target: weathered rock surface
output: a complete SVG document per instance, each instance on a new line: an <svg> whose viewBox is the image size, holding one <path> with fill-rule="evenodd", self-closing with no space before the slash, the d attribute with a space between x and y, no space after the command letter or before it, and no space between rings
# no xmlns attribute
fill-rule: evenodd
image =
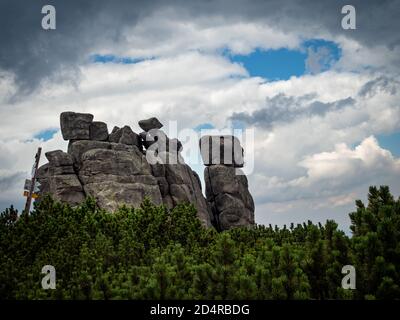
<svg viewBox="0 0 400 320"><path fill-rule="evenodd" d="M202 192L200 180L187 164L156 164L151 166L153 175L156 177L162 196L163 202L167 207L171 208L182 202L190 203L194 204L197 210L197 215L200 220L205 226L210 227L211 225L211 212L208 207L206 200L203 195Z"/></svg>
<svg viewBox="0 0 400 320"><path fill-rule="evenodd" d="M55 175L74 174L73 163L72 157L67 153L64 152L60 150L54 150L56 151L47 152L45 155L49 162L48 171L49 175Z"/></svg>
<svg viewBox="0 0 400 320"><path fill-rule="evenodd" d="M93 115L84 113L67 112L63 112L60 116L60 123L62 135L64 140L79 139L90 139L90 126L93 120Z"/></svg>
<svg viewBox="0 0 400 320"><path fill-rule="evenodd" d="M226 230L235 227L254 225L254 201L248 189L248 179L238 167L243 166L243 149L240 144L238 139L232 136L205 136L200 141L200 146L203 160L207 166L204 172L204 176L206 187L206 197L212 212L212 224L219 230Z"/></svg>
<svg viewBox="0 0 400 320"><path fill-rule="evenodd" d="M143 120L140 120L138 124L145 132L149 131L153 129L159 129L163 127L163 126L160 121L156 118L155 117L151 117L151 118Z"/></svg>
<svg viewBox="0 0 400 320"><path fill-rule="evenodd" d="M203 136L200 140L200 150L203 161L206 166L216 164L222 164L230 166L239 167L243 167L244 163L243 154L243 148L241 147L239 139L235 137L230 135L216 136Z"/></svg>
<svg viewBox="0 0 400 320"><path fill-rule="evenodd" d="M89 129L90 139L91 140L103 141L107 141L109 136L108 131L107 124L103 122L95 121L93 121L90 125Z"/></svg>
<svg viewBox="0 0 400 320"><path fill-rule="evenodd" d="M39 189L42 194L51 193L55 200L66 202L75 205L83 201L85 197L82 186L73 168L73 161L70 155L60 150L48 152L45 155L49 162L49 163L42 166L38 169L37 177L39 184Z"/></svg>
<svg viewBox="0 0 400 320"><path fill-rule="evenodd" d="M140 135L144 141L143 143L146 149L149 149L153 151L157 151L158 153L165 152L169 152L177 154L183 150L182 144L177 138L169 139L166 134L162 131L157 129L152 129L148 132L142 132Z"/></svg>
<svg viewBox="0 0 400 320"><path fill-rule="evenodd" d="M47 163L38 168L37 175L38 188L41 195L42 194L46 194L50 192L49 172L50 163Z"/></svg>
<svg viewBox="0 0 400 320"><path fill-rule="evenodd" d="M204 226L209 227L213 225L222 230L237 226L250 225L254 223L254 203L248 189L246 176L235 176L235 168L243 165L243 158L234 158L234 163L223 165L214 165L212 156L205 173L207 201L203 195L200 178L184 161L181 155L182 145L178 139L171 139L161 130L162 124L155 118L139 121L140 127L145 131L137 135L129 126L115 127L109 135L105 122L93 121L93 115L69 112L63 112L60 117L60 121L63 138L69 141L68 152L57 150L45 153L49 162L39 168L37 177L40 184L39 189L41 194L50 193L56 199L76 206L87 196L93 196L101 208L111 212L123 205L138 207L147 196L156 204L163 204L169 209L183 202L192 203L197 209L197 216ZM223 136L222 143L229 148L223 151L230 154L238 153L243 157L243 151L237 139L230 136ZM210 152L215 137L206 138L211 147L206 148Z"/></svg>
<svg viewBox="0 0 400 320"><path fill-rule="evenodd" d="M85 140L79 140L77 141L70 141L68 147L68 152L72 157L74 165L75 168L79 168L81 165L81 158L84 153L92 149L110 149L110 143L106 142L99 141Z"/></svg>
<svg viewBox="0 0 400 320"><path fill-rule="evenodd" d="M85 198L83 191L82 186L79 180L75 174L67 174L63 175L50 175L49 179L50 187L50 192L53 196L55 200L69 203L72 205L76 205L82 202Z"/></svg>
<svg viewBox="0 0 400 320"><path fill-rule="evenodd" d="M125 126L122 128L114 127L112 132L109 137L110 142L136 146L140 148L142 147L142 143L141 138L138 134L134 133L130 127L129 126Z"/></svg>
<svg viewBox="0 0 400 320"><path fill-rule="evenodd" d="M64 152L61 150L56 150L54 151L46 152L45 155L51 166L72 166L73 163L72 158L69 154Z"/></svg>
<svg viewBox="0 0 400 320"><path fill-rule="evenodd" d="M88 182L90 178L97 175L106 174L120 176L151 175L151 169L144 156L135 146L131 151L119 151L107 149L93 149L85 152L82 156L82 165L79 171L79 175L80 179L84 184Z"/></svg>
<svg viewBox="0 0 400 320"><path fill-rule="evenodd" d="M212 165L205 168L206 197L212 209L214 216L214 222L219 230L226 230L234 227L254 225L254 204L253 199L248 189L247 179L245 175L237 175L235 170L240 170L233 167L221 165Z"/></svg>
<svg viewBox="0 0 400 320"><path fill-rule="evenodd" d="M119 207L123 205L138 207L146 196L150 198L154 204L160 205L162 202L160 191L157 184L153 185L145 184L138 182L132 183L112 181L107 181L86 184L84 187L86 194L94 197L98 205L102 208L111 212L115 211Z"/></svg>

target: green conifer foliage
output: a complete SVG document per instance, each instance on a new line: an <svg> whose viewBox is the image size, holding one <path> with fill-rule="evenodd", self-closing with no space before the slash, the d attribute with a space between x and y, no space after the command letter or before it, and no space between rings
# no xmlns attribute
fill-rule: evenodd
<svg viewBox="0 0 400 320"><path fill-rule="evenodd" d="M196 217L196 209L190 204L181 204L171 210L161 206L155 206L147 198L138 209L122 207L112 214L99 209L94 200L89 198L81 205L75 208L55 202L49 197L44 198L34 209L28 220L18 218L18 212L12 207L0 213L0 299L261 299L400 299L400 201L393 198L388 187L370 187L367 205L357 199L356 210L350 214L352 235L348 237L332 219L323 224L304 223L281 228L274 226L256 226L252 228L239 228L219 233L213 229L204 229ZM56 290L45 290L40 286L43 276L41 272L43 265L53 265L56 270ZM353 265L356 270L356 290L342 289L342 268L346 265Z"/></svg>

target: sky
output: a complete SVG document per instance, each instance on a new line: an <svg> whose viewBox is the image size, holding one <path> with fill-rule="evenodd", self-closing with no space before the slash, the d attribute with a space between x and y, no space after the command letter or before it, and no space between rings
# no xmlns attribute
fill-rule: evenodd
<svg viewBox="0 0 400 320"><path fill-rule="evenodd" d="M255 147L245 151L254 157L254 170L248 176L250 190L256 202L256 223L281 225L306 221L321 222L334 218L347 233L350 225L348 213L354 210L356 199L366 200L369 185L389 185L396 198L400 195L400 29L400 3L394 0L349 1L356 8L356 30L344 30L341 26L341 9L348 1L270 0L251 1L225 0L201 2L179 1L78 1L0 0L0 211L12 204L21 209L24 203L23 190L24 179L29 177L36 148L41 145L44 152L56 149L66 150L67 142L62 139L59 127L59 114L64 111L87 112L94 114L95 120L107 122L110 132L114 125L129 125L137 132L141 132L136 122L155 115L162 122L177 121L179 128L206 129L253 129L255 134ZM56 30L46 30L41 28L41 7L51 3L56 9ZM204 167L196 164L195 168L202 177Z"/></svg>

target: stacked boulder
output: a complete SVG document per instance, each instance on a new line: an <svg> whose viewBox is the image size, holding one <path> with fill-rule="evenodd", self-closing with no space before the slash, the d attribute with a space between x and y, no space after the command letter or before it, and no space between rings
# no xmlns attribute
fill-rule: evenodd
<svg viewBox="0 0 400 320"><path fill-rule="evenodd" d="M104 122L93 121L93 115L89 114L69 112L63 112L60 117L61 129L64 140L69 140L67 153L60 150L47 152L46 156L49 162L39 168L38 179L41 194L49 193L57 200L75 205L83 201L86 196L93 196L101 208L111 212L123 205L138 207L146 196L150 198L154 204L165 204L169 209L181 202L190 202L197 208L198 216L204 226L211 227L211 213L201 190L201 185L199 177L183 160L180 154L182 147L181 143L176 139L169 139L161 129L162 124L155 118L140 121L139 126L145 131L138 135L128 126L120 127L114 127L110 135Z"/></svg>
<svg viewBox="0 0 400 320"><path fill-rule="evenodd" d="M235 227L254 225L254 201L248 189L248 180L240 168L244 166L243 151L240 142L236 137L229 135L223 136L203 136L200 140L200 150L203 161L206 166L204 173L204 177L206 186L206 198L212 212L212 224L219 230L226 230Z"/></svg>

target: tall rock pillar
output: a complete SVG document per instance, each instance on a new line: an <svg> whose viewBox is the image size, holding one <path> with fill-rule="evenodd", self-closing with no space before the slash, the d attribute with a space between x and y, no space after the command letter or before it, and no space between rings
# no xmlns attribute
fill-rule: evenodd
<svg viewBox="0 0 400 320"><path fill-rule="evenodd" d="M206 166L204 172L204 176L206 187L206 198L212 210L213 224L217 230L225 230L236 227L247 226L254 225L254 201L248 189L248 180L240 168L244 165L243 156L243 150L238 139L234 136L227 135L223 136L203 136L200 140L200 149L203 161Z"/></svg>

